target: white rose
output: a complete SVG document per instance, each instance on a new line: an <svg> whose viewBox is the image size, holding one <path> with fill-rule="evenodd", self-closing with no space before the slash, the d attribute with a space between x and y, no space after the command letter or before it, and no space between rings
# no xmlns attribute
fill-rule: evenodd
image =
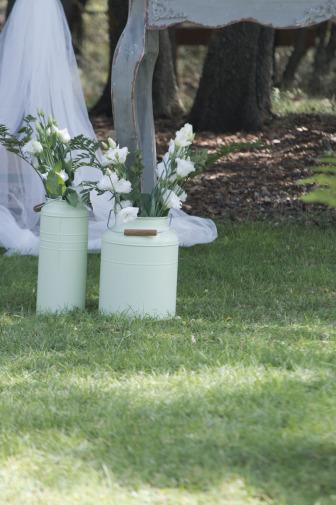
<svg viewBox="0 0 336 505"><path fill-rule="evenodd" d="M189 147L192 143L194 139L195 136L193 132L193 128L191 124L187 123L176 133L175 141L175 145L178 147Z"/></svg>
<svg viewBox="0 0 336 505"><path fill-rule="evenodd" d="M122 148L118 147L114 148L110 148L105 154L105 159L110 160L110 164L125 164L127 157L129 152L127 147Z"/></svg>
<svg viewBox="0 0 336 505"><path fill-rule="evenodd" d="M180 209L182 206L182 202L179 197L178 197L174 191L165 189L162 193L163 201L166 208L171 209Z"/></svg>
<svg viewBox="0 0 336 505"><path fill-rule="evenodd" d="M195 167L194 163L189 159L191 158L185 159L177 158L176 161L177 165L176 168L176 172L179 177L183 177L184 178L188 176L191 173L195 171Z"/></svg>
<svg viewBox="0 0 336 505"><path fill-rule="evenodd" d="M120 180L115 182L113 185L116 192L122 194L130 193L132 190L132 186L130 182L124 179L120 179Z"/></svg>
<svg viewBox="0 0 336 505"><path fill-rule="evenodd" d="M30 140L29 142L24 145L22 149L23 153L27 154L35 155L40 154L43 150L41 143L35 140Z"/></svg>
<svg viewBox="0 0 336 505"><path fill-rule="evenodd" d="M136 219L138 215L139 209L140 208L130 207L125 207L118 212L118 217L123 223L127 223Z"/></svg>

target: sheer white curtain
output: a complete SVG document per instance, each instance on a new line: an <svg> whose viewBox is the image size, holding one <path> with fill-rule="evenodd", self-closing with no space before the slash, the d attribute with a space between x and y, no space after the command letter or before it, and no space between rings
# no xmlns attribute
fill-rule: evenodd
<svg viewBox="0 0 336 505"><path fill-rule="evenodd" d="M23 117L28 114L35 115L38 109L54 116L61 128L67 128L72 136L83 134L91 138L95 136L88 114L81 86L78 69L72 45L71 36L62 6L59 0L16 0L10 16L0 36L0 123L5 124L12 132L16 132L21 125ZM0 147L0 246L5 247L8 251L23 254L38 254L38 235L39 215L33 211L34 205L44 202L44 192L41 182L31 167ZM215 239L217 235L216 228L212 221L192 218L183 213L174 212L173 224L180 238L181 245L208 242ZM108 203L103 199L94 199L94 215L90 221L89 240L89 249L94 250L100 249L100 238L106 227L108 211ZM99 176L99 171L91 168L83 168L76 178L76 184L84 179L96 180Z"/></svg>
<svg viewBox="0 0 336 505"><path fill-rule="evenodd" d="M68 26L61 3L57 0L17 0L9 18L0 36L0 123L5 124L12 132L16 132L21 125L23 117L28 114L34 115L40 109L54 116L61 128L67 128L72 136L82 133L94 139L94 132L88 116ZM44 201L44 191L41 181L29 165L0 148L0 244L6 248L17 252L37 254L38 246L38 231L39 215L33 211L33 206ZM95 169L80 169L83 171L77 175L77 183L81 178L94 179L100 176ZM97 248L99 244L92 243Z"/></svg>

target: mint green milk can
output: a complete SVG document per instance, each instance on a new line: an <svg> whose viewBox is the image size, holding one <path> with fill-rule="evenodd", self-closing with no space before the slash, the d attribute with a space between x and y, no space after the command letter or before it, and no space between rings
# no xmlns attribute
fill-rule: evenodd
<svg viewBox="0 0 336 505"><path fill-rule="evenodd" d="M38 272L37 303L37 313L54 313L85 308L88 237L88 211L82 206L72 207L64 200L48 200L41 210L40 235L40 242Z"/></svg>
<svg viewBox="0 0 336 505"><path fill-rule="evenodd" d="M102 240L99 309L103 314L118 314L122 313L128 316L148 316L162 319L175 316L176 310L176 299L178 264L178 240L176 234L169 226L169 218L137 218L136 220L126 224L117 226L105 233ZM152 232L152 236L135 236L138 234Z"/></svg>

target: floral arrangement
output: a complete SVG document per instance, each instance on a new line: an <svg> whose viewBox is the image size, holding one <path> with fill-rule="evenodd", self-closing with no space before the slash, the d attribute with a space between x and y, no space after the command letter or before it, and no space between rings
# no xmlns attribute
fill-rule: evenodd
<svg viewBox="0 0 336 505"><path fill-rule="evenodd" d="M138 216L147 217L159 217L166 216L170 209L180 209L188 197L183 187L189 179L202 171L209 165L231 153L257 147L259 143L235 143L223 146L210 156L206 150L197 150L192 147L195 136L192 125L187 123L176 133L175 138L170 141L168 150L156 167L156 181L151 193L143 193L141 186L143 167L140 155L136 154L134 164L128 163L129 152L127 147L120 147L110 137L106 143L87 138L82 135L71 138L67 129L60 129L53 117L46 118L45 112L39 111L36 118L30 115L24 118L22 127L17 134L11 134L4 125L0 125L0 143L10 152L14 153L33 167L44 185L46 196L52 199L61 198L74 207L81 201L90 207L90 195L93 190L100 196L106 194L111 203L111 210L120 222L129 222ZM101 171L101 179L96 182L82 182L80 188L74 188L75 172L81 167L95 167Z"/></svg>
<svg viewBox="0 0 336 505"><path fill-rule="evenodd" d="M94 189L98 195L109 194L112 209L119 220L126 222L133 220L139 215L143 217L157 217L166 216L170 209L180 209L188 196L182 187L188 179L204 169L209 155L205 150L197 151L191 148L195 136L191 124L185 124L176 134L175 139L170 141L168 150L156 168L156 182L151 193L147 194L141 192L141 180L143 168L141 161L138 156L136 163L131 166L126 165L129 153L127 147L120 148L110 137L107 143L102 143L103 154L99 160L97 156L94 164L102 171L102 178L96 183L85 183L84 194Z"/></svg>
<svg viewBox="0 0 336 505"><path fill-rule="evenodd" d="M46 196L52 199L60 198L65 200L74 207L78 204L80 197L73 185L76 170L80 167L88 165L88 153L92 151L93 142L83 136L71 137L67 129L60 129L52 117L46 118L44 111L39 111L36 118L31 115L25 116L22 126L16 135L11 134L4 125L0 125L0 143L10 152L15 154L32 166L44 185Z"/></svg>

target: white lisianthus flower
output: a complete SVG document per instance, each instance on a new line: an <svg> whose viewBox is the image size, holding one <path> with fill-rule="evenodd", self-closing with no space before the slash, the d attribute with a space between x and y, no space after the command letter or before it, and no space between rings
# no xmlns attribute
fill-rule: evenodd
<svg viewBox="0 0 336 505"><path fill-rule="evenodd" d="M195 137L192 125L188 123L186 123L176 134L175 140L175 144L178 148L185 147L189 147L192 143Z"/></svg>
<svg viewBox="0 0 336 505"><path fill-rule="evenodd" d="M166 208L171 209L180 209L182 206L182 202L179 197L178 197L174 191L166 189L164 189L162 193L163 201Z"/></svg>
<svg viewBox="0 0 336 505"><path fill-rule="evenodd" d="M30 154L34 156L43 152L43 148L40 142L35 140L30 140L29 142L24 145L22 149L23 153L28 154Z"/></svg>
<svg viewBox="0 0 336 505"><path fill-rule="evenodd" d="M97 185L97 189L101 191L113 191L113 184L110 176L105 175L98 181Z"/></svg>
<svg viewBox="0 0 336 505"><path fill-rule="evenodd" d="M58 174L65 183L69 178L69 177L65 170L60 170L62 171L58 172Z"/></svg>
<svg viewBox="0 0 336 505"><path fill-rule="evenodd" d="M110 148L115 149L117 148L117 145L115 141L110 137L108 139L108 144Z"/></svg>
<svg viewBox="0 0 336 505"><path fill-rule="evenodd" d="M113 183L113 185L115 192L122 194L126 194L131 192L132 191L132 187L131 182L125 179L120 179L120 180Z"/></svg>
<svg viewBox="0 0 336 505"><path fill-rule="evenodd" d="M57 126L53 125L52 128L52 130L59 138L64 144L68 144L70 142L71 138L71 137L67 129L66 128L61 130Z"/></svg>
<svg viewBox="0 0 336 505"><path fill-rule="evenodd" d="M102 155L101 159L101 163L103 167L107 167L111 165L112 165L112 161L108 158L106 156Z"/></svg>
<svg viewBox="0 0 336 505"><path fill-rule="evenodd" d="M70 142L71 138L71 137L67 129L64 129L59 131L58 135L60 139L64 144L68 144Z"/></svg>
<svg viewBox="0 0 336 505"><path fill-rule="evenodd" d="M176 172L178 176L184 178L188 176L191 173L195 171L195 167L194 163L189 159L191 158L185 159L177 158L176 161L177 165L176 166Z"/></svg>
<svg viewBox="0 0 336 505"><path fill-rule="evenodd" d="M122 209L128 207L132 207L133 205L133 203L129 200L123 200L125 201L121 201L118 205L120 209Z"/></svg>
<svg viewBox="0 0 336 505"><path fill-rule="evenodd" d="M168 153L166 154L170 155L168 154L173 154L175 152L176 148L175 142L174 140L170 140L169 145Z"/></svg>
<svg viewBox="0 0 336 505"><path fill-rule="evenodd" d="M121 148L117 146L118 147L112 148L110 148L105 154L105 158L111 162L108 164L125 164L129 152L127 147Z"/></svg>
<svg viewBox="0 0 336 505"><path fill-rule="evenodd" d="M167 169L166 165L164 161L163 161L159 163L158 162L156 170L157 176L161 179L162 179L166 178L167 174Z"/></svg>
<svg viewBox="0 0 336 505"><path fill-rule="evenodd" d="M117 215L121 222L126 223L130 222L136 219L138 215L139 209L140 208L132 207L125 207L120 210Z"/></svg>

